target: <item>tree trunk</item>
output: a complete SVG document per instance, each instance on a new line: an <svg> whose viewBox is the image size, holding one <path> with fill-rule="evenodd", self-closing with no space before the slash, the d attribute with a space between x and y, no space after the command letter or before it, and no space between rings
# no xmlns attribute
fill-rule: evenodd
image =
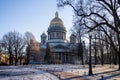
<svg viewBox="0 0 120 80"><path fill-rule="evenodd" d="M104 65L104 58L103 53L103 49L101 49L101 65Z"/></svg>
<svg viewBox="0 0 120 80"><path fill-rule="evenodd" d="M119 49L118 55L119 63L118 61L119 66L118 70L120 70L120 47Z"/></svg>
<svg viewBox="0 0 120 80"><path fill-rule="evenodd" d="M30 57L29 59L30 55L30 45L28 45L27 50L27 56L26 63L28 66L29 62Z"/></svg>
<svg viewBox="0 0 120 80"><path fill-rule="evenodd" d="M15 67L17 65L18 61L17 52L15 55Z"/></svg>
<svg viewBox="0 0 120 80"><path fill-rule="evenodd" d="M20 56L20 65L22 65L22 58Z"/></svg>
<svg viewBox="0 0 120 80"><path fill-rule="evenodd" d="M97 63L97 56L96 49L96 45L95 48L95 57L94 55L95 61L95 66Z"/></svg>
<svg viewBox="0 0 120 80"><path fill-rule="evenodd" d="M13 65L13 56L14 55L10 54L9 59L9 64L12 65Z"/></svg>
<svg viewBox="0 0 120 80"><path fill-rule="evenodd" d="M11 66L11 55L10 53L9 59L9 63Z"/></svg>
<svg viewBox="0 0 120 80"><path fill-rule="evenodd" d="M82 52L81 62L82 60L82 65L84 65L83 57L83 53Z"/></svg>
<svg viewBox="0 0 120 80"><path fill-rule="evenodd" d="M117 65L117 54L118 53L114 52L114 58L113 62L114 60L114 65Z"/></svg>
<svg viewBox="0 0 120 80"><path fill-rule="evenodd" d="M15 66L17 66L18 60L19 59L15 58Z"/></svg>

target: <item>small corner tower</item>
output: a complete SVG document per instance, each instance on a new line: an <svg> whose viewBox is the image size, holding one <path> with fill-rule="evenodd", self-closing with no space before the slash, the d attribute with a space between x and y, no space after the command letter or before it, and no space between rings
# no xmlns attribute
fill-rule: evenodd
<svg viewBox="0 0 120 80"><path fill-rule="evenodd" d="M47 36L44 31L41 36L41 45L45 45L46 43Z"/></svg>
<svg viewBox="0 0 120 80"><path fill-rule="evenodd" d="M76 35L75 34L71 34L70 39L70 43L76 43Z"/></svg>

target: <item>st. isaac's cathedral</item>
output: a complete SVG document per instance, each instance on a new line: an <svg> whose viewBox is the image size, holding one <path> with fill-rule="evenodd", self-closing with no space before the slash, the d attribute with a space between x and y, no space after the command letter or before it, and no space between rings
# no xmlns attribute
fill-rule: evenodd
<svg viewBox="0 0 120 80"><path fill-rule="evenodd" d="M47 36L44 31L41 36L39 37L41 37L41 41L40 43L36 42L33 40L30 41L30 50L29 59L29 63L33 64L34 63L38 63L42 64L47 63L61 64L67 63L74 64L78 63L78 44L76 42L76 36L73 34L70 35L70 41L67 41L66 36L66 32L67 32L62 20L59 18L58 11L57 13L56 11L55 16L51 21L47 31ZM82 44L83 48L85 48L85 44L84 43ZM84 61L87 60L85 59L85 55L83 53Z"/></svg>

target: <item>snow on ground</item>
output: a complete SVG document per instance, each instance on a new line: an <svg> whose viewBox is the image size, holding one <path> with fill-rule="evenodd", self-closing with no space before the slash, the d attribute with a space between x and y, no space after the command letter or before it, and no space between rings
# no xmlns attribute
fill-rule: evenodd
<svg viewBox="0 0 120 80"><path fill-rule="evenodd" d="M82 78L86 78L92 80L99 80L103 77L106 80L120 80L120 71L117 70L118 66L112 66L108 65L100 66L102 65L93 66L93 71L94 75L92 76L88 76L88 65L75 65L68 64L64 65L33 65L17 66L0 66L0 80L59 80L57 76L59 75L52 75L56 72L66 72L76 75L75 77L79 75L81 79ZM59 76L62 77L63 79L67 79L65 77Z"/></svg>
<svg viewBox="0 0 120 80"><path fill-rule="evenodd" d="M57 77L49 73L35 69L31 68L27 68L22 66L0 66L0 80L59 80Z"/></svg>
<svg viewBox="0 0 120 80"><path fill-rule="evenodd" d="M102 77L106 79L104 80L120 80L120 71L116 70L118 69L118 66L113 65L109 66L111 65L105 65L103 66L99 65L93 66L93 70L92 68L93 72L94 75L92 76L88 76L88 65L83 65L85 66L81 65L72 65L68 64L70 65L40 65L35 67L38 69L43 70L49 72L69 72L69 73L77 75L82 76L82 78L87 78L93 80L100 80Z"/></svg>

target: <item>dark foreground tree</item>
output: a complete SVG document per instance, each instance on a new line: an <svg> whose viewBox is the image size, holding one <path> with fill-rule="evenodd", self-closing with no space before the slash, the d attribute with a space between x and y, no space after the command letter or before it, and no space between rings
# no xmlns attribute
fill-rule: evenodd
<svg viewBox="0 0 120 80"><path fill-rule="evenodd" d="M24 36L26 43L26 60L25 64L29 64L30 51L30 40L32 40L36 41L36 40L34 36L31 32L25 32Z"/></svg>
<svg viewBox="0 0 120 80"><path fill-rule="evenodd" d="M109 41L106 41L102 39L99 40L102 40L106 42L110 45L111 45L115 52L118 56L119 60L119 71L120 69L120 16L119 18L120 14L120 7L119 0L58 0L58 4L59 8L60 6L64 7L64 6L68 5L73 8L75 14L81 19L80 23L87 27L90 30L88 31L92 31L96 29L96 28L100 28L100 31L105 34L105 37L106 35ZM116 35L116 40L114 43L114 41L110 36L108 30L109 29L111 29ZM105 28L107 27L108 29Z"/></svg>
<svg viewBox="0 0 120 80"><path fill-rule="evenodd" d="M84 54L83 50L84 52L83 47L83 38L84 38L87 31L87 29L83 24L79 23L81 20L80 18L76 16L76 15L75 13L73 20L73 27L71 28L71 32L75 34L78 45L78 59L81 60L82 65L84 65L84 61L83 58L84 60L83 55Z"/></svg>
<svg viewBox="0 0 120 80"><path fill-rule="evenodd" d="M51 49L49 43L47 43L46 53L45 58L46 62L50 64L51 62L52 64L52 60Z"/></svg>
<svg viewBox="0 0 120 80"><path fill-rule="evenodd" d="M16 66L19 60L23 55L24 48L26 44L23 37L22 36L19 32L14 32L16 31L12 32L9 32L3 36L2 41L1 39L2 45L2 46L4 49L4 51L7 51L5 52L9 54L9 61L10 65L12 65L14 60Z"/></svg>

